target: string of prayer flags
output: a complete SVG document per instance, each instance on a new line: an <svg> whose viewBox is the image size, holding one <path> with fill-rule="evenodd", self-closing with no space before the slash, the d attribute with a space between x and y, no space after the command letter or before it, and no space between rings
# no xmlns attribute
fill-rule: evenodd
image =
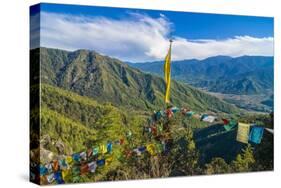
<svg viewBox="0 0 281 188"><path fill-rule="evenodd" d="M230 131L230 130L238 125L238 122L232 119L232 120L229 121L227 120L224 122L228 123L224 125L224 127L226 131Z"/></svg>
<svg viewBox="0 0 281 188"><path fill-rule="evenodd" d="M247 144L249 139L249 135L250 125L248 124L238 122L240 123L238 124L237 139L236 137L237 141L244 143L246 143Z"/></svg>
<svg viewBox="0 0 281 188"><path fill-rule="evenodd" d="M256 144L260 144L261 142L261 140L263 136L264 129L263 127L253 126L252 125L251 130L249 136L249 141L250 141Z"/></svg>

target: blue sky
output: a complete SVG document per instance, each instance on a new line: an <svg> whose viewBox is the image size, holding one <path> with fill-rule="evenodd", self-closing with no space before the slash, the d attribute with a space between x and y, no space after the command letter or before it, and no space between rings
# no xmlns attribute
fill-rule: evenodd
<svg viewBox="0 0 281 188"><path fill-rule="evenodd" d="M212 56L219 55L228 55L234 57L244 55L264 55L269 56L273 55L273 18L266 17L240 16L213 14L208 14L168 11L100 7L71 5L49 4L41 4L40 8L41 12L41 23L40 27L41 35L41 46L71 50L81 49L79 48L94 50L103 54L116 57L128 61L146 61L161 60L165 55L168 45L168 39L172 37L175 41L173 44L173 59L189 59L193 58L202 59ZM39 12L38 6L31 9L31 20L35 20Z"/></svg>

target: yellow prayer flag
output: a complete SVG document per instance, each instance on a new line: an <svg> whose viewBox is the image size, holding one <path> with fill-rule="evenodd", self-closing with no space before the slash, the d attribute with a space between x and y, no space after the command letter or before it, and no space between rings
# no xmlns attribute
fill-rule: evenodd
<svg viewBox="0 0 281 188"><path fill-rule="evenodd" d="M100 146L100 151L102 154L106 154L107 152L107 147L103 144L101 145Z"/></svg>
<svg viewBox="0 0 281 188"><path fill-rule="evenodd" d="M155 145L153 144L148 144L146 147L147 151L152 155L153 155L153 156L157 154L156 151Z"/></svg>
<svg viewBox="0 0 281 188"><path fill-rule="evenodd" d="M171 47L172 41L169 42L171 42L170 45L168 53L165 58L164 69L164 77L166 86L165 99L165 103L169 103L170 102L169 97L170 99L170 93L171 77Z"/></svg>
<svg viewBox="0 0 281 188"><path fill-rule="evenodd" d="M248 139L249 135L250 125L248 124L238 122L240 123L238 124L237 139L236 137L237 141L244 143L248 143Z"/></svg>
<svg viewBox="0 0 281 188"><path fill-rule="evenodd" d="M109 157L105 159L105 165L107 166L113 161L113 157L111 156L109 156Z"/></svg>
<svg viewBox="0 0 281 188"><path fill-rule="evenodd" d="M67 156L65 159L68 165L72 165L73 161L72 156Z"/></svg>
<svg viewBox="0 0 281 188"><path fill-rule="evenodd" d="M62 177L65 181L65 179L70 173L70 170L62 170Z"/></svg>

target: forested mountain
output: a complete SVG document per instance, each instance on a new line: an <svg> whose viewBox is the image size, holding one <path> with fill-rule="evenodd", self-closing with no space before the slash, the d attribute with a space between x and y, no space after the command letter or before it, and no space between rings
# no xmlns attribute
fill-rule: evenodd
<svg viewBox="0 0 281 188"><path fill-rule="evenodd" d="M164 80L160 77L142 72L116 59L101 55L95 52L86 50L81 50L70 52L55 49L41 48L31 51L32 54L40 53L41 67L41 82L45 83L78 93L83 96L87 96L92 98L99 102L109 102L116 106L120 106L137 110L154 110L164 107L163 102L165 87ZM209 111L231 113L238 113L237 108L213 96L211 96L188 85L173 81L171 91L171 101L173 105L180 106L186 106L194 110L201 111Z"/></svg>
<svg viewBox="0 0 281 188"><path fill-rule="evenodd" d="M174 61L172 64L172 75L176 80L180 80L198 87L205 88L210 91L228 94L244 94L248 95L253 94L259 94L272 93L273 85L273 57L253 56L244 56L233 58L226 56L216 56L201 60L194 59L190 60ZM148 62L146 63L129 63L130 65L143 71L162 75L163 66L163 62Z"/></svg>

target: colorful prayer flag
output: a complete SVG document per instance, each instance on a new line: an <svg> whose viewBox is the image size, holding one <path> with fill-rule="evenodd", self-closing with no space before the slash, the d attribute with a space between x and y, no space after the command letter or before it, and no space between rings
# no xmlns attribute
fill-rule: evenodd
<svg viewBox="0 0 281 188"><path fill-rule="evenodd" d="M170 45L169 48L168 53L165 58L164 69L164 77L166 86L165 99L165 103L169 103L170 102L169 97L170 99L170 93L171 77L171 53L172 41L170 41Z"/></svg>
<svg viewBox="0 0 281 188"><path fill-rule="evenodd" d="M40 165L39 169L40 167L40 176L43 176L47 174L48 173L48 169L44 166L42 165Z"/></svg>
<svg viewBox="0 0 281 188"><path fill-rule="evenodd" d="M51 183L55 180L54 173L51 174L47 176L47 180L50 184Z"/></svg>
<svg viewBox="0 0 281 188"><path fill-rule="evenodd" d="M105 166L108 166L113 160L113 158L114 157L110 156L106 158L105 161Z"/></svg>
<svg viewBox="0 0 281 188"><path fill-rule="evenodd" d="M237 121L233 120L231 120L227 122L229 123L225 125L224 126L225 130L228 131L229 131L236 126L237 126L238 122L237 124Z"/></svg>
<svg viewBox="0 0 281 188"><path fill-rule="evenodd" d="M80 172L82 175L88 173L89 172L89 168L88 164L83 164L82 166L81 164L80 171Z"/></svg>
<svg viewBox="0 0 281 188"><path fill-rule="evenodd" d="M260 144L261 142L262 137L263 135L264 129L263 127L253 126L252 125L251 130L249 136L249 141L254 142L252 143Z"/></svg>
<svg viewBox="0 0 281 188"><path fill-rule="evenodd" d="M62 170L62 178L65 180L68 175L70 174L70 170L68 169L64 169L66 170Z"/></svg>
<svg viewBox="0 0 281 188"><path fill-rule="evenodd" d="M107 143L107 152L110 153L112 152L112 148L113 146L111 142Z"/></svg>
<svg viewBox="0 0 281 188"><path fill-rule="evenodd" d="M94 156L98 155L99 151L99 148L98 147L94 147L93 150L93 154Z"/></svg>
<svg viewBox="0 0 281 188"><path fill-rule="evenodd" d="M44 166L48 169L48 173L52 173L53 171L53 167L51 163L49 163Z"/></svg>
<svg viewBox="0 0 281 188"><path fill-rule="evenodd" d="M224 125L225 125L229 124L229 120L225 119L222 119Z"/></svg>
<svg viewBox="0 0 281 188"><path fill-rule="evenodd" d="M72 157L75 162L79 162L80 160L80 154L78 153L76 153L72 155Z"/></svg>
<svg viewBox="0 0 281 188"><path fill-rule="evenodd" d="M60 169L67 169L68 167L68 166L65 159L61 159L60 161L59 159L59 163Z"/></svg>
<svg viewBox="0 0 281 188"><path fill-rule="evenodd" d="M101 153L104 154L108 153L107 152L107 149L105 145L103 144L101 144L99 148Z"/></svg>
<svg viewBox="0 0 281 188"><path fill-rule="evenodd" d="M177 107L172 107L171 109L173 113L179 112L180 109Z"/></svg>
<svg viewBox="0 0 281 188"><path fill-rule="evenodd" d="M59 164L58 160L54 160L52 164L53 166L53 171L55 172L59 170Z"/></svg>
<svg viewBox="0 0 281 188"><path fill-rule="evenodd" d="M189 112L186 112L186 116L191 117L192 117L192 115L196 112L191 111L187 111Z"/></svg>
<svg viewBox="0 0 281 188"><path fill-rule="evenodd" d="M72 166L73 160L71 156L66 156L65 161L66 159L66 163L70 166L71 164Z"/></svg>
<svg viewBox="0 0 281 188"><path fill-rule="evenodd" d="M120 141L120 145L123 145L124 143L124 138L121 138Z"/></svg>
<svg viewBox="0 0 281 188"><path fill-rule="evenodd" d="M137 149L141 152L142 152L146 151L146 147L144 146L142 146Z"/></svg>
<svg viewBox="0 0 281 188"><path fill-rule="evenodd" d="M155 155L157 154L156 151L155 145L153 144L148 144L146 147L146 149L150 154L154 156Z"/></svg>
<svg viewBox="0 0 281 188"><path fill-rule="evenodd" d="M209 116L204 117L202 120L202 121L210 123L213 123L215 121L216 117L208 115Z"/></svg>
<svg viewBox="0 0 281 188"><path fill-rule="evenodd" d="M239 122L238 126L237 137L237 141L244 143L248 143L249 135L250 126L249 124L241 123Z"/></svg>
<svg viewBox="0 0 281 188"><path fill-rule="evenodd" d="M80 158L85 161L87 160L87 153L85 151L80 153Z"/></svg>
<svg viewBox="0 0 281 188"><path fill-rule="evenodd" d="M88 162L89 171L92 173L94 173L97 167L97 163L94 161L89 163Z"/></svg>
<svg viewBox="0 0 281 188"><path fill-rule="evenodd" d="M101 160L97 160L97 164L98 166L102 166L105 165L105 159L99 159Z"/></svg>
<svg viewBox="0 0 281 188"><path fill-rule="evenodd" d="M57 184L63 184L64 182L63 177L62 179L62 174L59 170L58 172L55 172L54 177L55 181L56 179Z"/></svg>

